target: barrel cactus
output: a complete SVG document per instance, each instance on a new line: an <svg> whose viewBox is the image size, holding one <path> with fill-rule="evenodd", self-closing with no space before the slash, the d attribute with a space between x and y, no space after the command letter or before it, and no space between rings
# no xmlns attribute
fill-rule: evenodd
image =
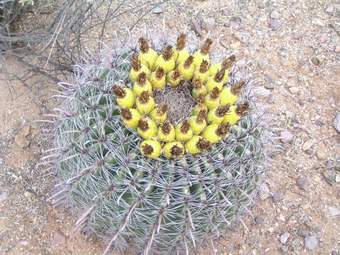
<svg viewBox="0 0 340 255"><path fill-rule="evenodd" d="M60 180L59 191L50 199L56 204L66 200L82 214L76 224L77 228L85 230L109 241L104 254L113 250L134 249L145 254L190 254L207 243L211 244L219 234L226 230L253 200L263 172L264 151L263 146L263 134L256 106L249 94L249 79L241 75L233 56L228 57L220 63L213 63L209 56L212 41L208 38L194 54L185 48L185 35L181 34L174 46L165 45L161 51L152 50L149 42L143 38L139 39L140 51L122 47L103 54L97 59L78 66L72 83L61 83L63 102L56 121L55 150L56 166Z"/></svg>

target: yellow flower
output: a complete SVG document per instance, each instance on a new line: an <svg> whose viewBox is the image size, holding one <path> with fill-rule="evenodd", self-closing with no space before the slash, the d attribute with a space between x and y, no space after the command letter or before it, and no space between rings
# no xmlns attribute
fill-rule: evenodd
<svg viewBox="0 0 340 255"><path fill-rule="evenodd" d="M140 150L144 156L155 159L156 158L158 158L161 154L161 146L159 142L155 140L151 140L151 139L149 140L144 140L140 145Z"/></svg>

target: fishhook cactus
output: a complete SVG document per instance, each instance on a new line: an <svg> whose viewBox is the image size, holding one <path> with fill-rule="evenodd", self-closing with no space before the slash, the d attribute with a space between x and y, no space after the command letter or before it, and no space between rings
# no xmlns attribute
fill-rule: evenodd
<svg viewBox="0 0 340 255"><path fill-rule="evenodd" d="M56 129L56 165L61 182L59 191L50 199L56 204L65 199L82 213L75 227L94 233L105 240L109 240L105 254L115 249L123 250L129 247L145 254L191 254L206 243L212 244L215 238L220 235L253 200L263 171L263 139L256 107L249 96L249 80L237 78L232 68L235 63L234 55L219 63L213 63L209 56L212 40L207 39L197 51L192 53L186 49L185 34L180 34L176 45L166 45L160 53L153 49L144 37L139 40L140 49L137 53L129 49L117 49L110 60L110 68L104 59L79 66L72 84L62 83L64 100L60 109Z"/></svg>

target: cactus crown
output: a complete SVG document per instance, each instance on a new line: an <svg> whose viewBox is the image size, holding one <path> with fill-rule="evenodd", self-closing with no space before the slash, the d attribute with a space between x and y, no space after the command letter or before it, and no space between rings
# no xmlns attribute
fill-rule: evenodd
<svg viewBox="0 0 340 255"><path fill-rule="evenodd" d="M184 49L185 45L186 35L183 33L181 33L177 39L177 43L176 47L178 51L179 49L179 51L183 49Z"/></svg>
<svg viewBox="0 0 340 255"><path fill-rule="evenodd" d="M123 98L127 95L126 94L125 90L121 87L117 85L114 85L112 88L113 91L115 95L119 98Z"/></svg>
<svg viewBox="0 0 340 255"><path fill-rule="evenodd" d="M172 46L169 45L165 47L162 54L164 59L167 61L168 60L171 58L173 54L173 50Z"/></svg>
<svg viewBox="0 0 340 255"><path fill-rule="evenodd" d="M137 53L133 53L131 57L131 65L134 70L137 71L141 69L141 64L138 58L138 54Z"/></svg>
<svg viewBox="0 0 340 255"><path fill-rule="evenodd" d="M132 119L132 115L131 110L127 108L123 108L122 110L121 108L121 114L123 118L127 120L131 120Z"/></svg>
<svg viewBox="0 0 340 255"><path fill-rule="evenodd" d="M149 103L148 102L150 99L150 95L148 91L143 91L139 97L138 98L139 101L143 104Z"/></svg>
<svg viewBox="0 0 340 255"><path fill-rule="evenodd" d="M239 95L239 92L240 94L242 88L244 87L245 83L246 82L242 81L236 84L231 87L231 93L235 95Z"/></svg>
<svg viewBox="0 0 340 255"><path fill-rule="evenodd" d="M164 134L169 134L171 130L171 125L169 121L166 121L162 124L161 129Z"/></svg>
<svg viewBox="0 0 340 255"><path fill-rule="evenodd" d="M225 69L222 68L221 70L217 72L214 78L215 81L217 82L221 82L223 78L225 73Z"/></svg>
<svg viewBox="0 0 340 255"><path fill-rule="evenodd" d="M137 80L138 84L143 86L145 84L147 80L146 73L144 72L142 72L138 75Z"/></svg>
<svg viewBox="0 0 340 255"><path fill-rule="evenodd" d="M209 37L204 43L201 48L201 53L205 55L209 53L211 46L213 42Z"/></svg>
<svg viewBox="0 0 340 255"><path fill-rule="evenodd" d="M157 79L159 80L163 78L165 74L164 69L160 67L159 66L156 70L156 74L155 74Z"/></svg>
<svg viewBox="0 0 340 255"><path fill-rule="evenodd" d="M210 97L213 99L217 99L219 97L220 93L219 89L216 87L214 88L213 89L210 94Z"/></svg>
<svg viewBox="0 0 340 255"><path fill-rule="evenodd" d="M223 61L221 65L222 67L222 69L229 69L233 64L236 60L236 56L235 55L231 55L231 56L227 58Z"/></svg>
<svg viewBox="0 0 340 255"><path fill-rule="evenodd" d="M227 134L229 129L229 125L227 124L220 124L217 129L216 132L217 135L222 137L226 135Z"/></svg>
<svg viewBox="0 0 340 255"><path fill-rule="evenodd" d="M208 61L204 60L203 60L199 68L199 72L202 73L204 73L208 71L209 65Z"/></svg>
<svg viewBox="0 0 340 255"><path fill-rule="evenodd" d="M144 144L142 147L143 152L145 155L149 155L152 154L154 150L152 146L148 144Z"/></svg>
<svg viewBox="0 0 340 255"><path fill-rule="evenodd" d="M146 119L141 119L140 121L139 119L138 126L141 130L145 131L149 129L149 125Z"/></svg>
<svg viewBox="0 0 340 255"><path fill-rule="evenodd" d="M189 68L192 64L194 59L193 56L190 56L185 60L184 65L185 68Z"/></svg>
<svg viewBox="0 0 340 255"><path fill-rule="evenodd" d="M225 105L223 106L219 106L216 110L216 115L219 117L223 117L229 110L230 109L230 105Z"/></svg>
<svg viewBox="0 0 340 255"><path fill-rule="evenodd" d="M140 39L139 37L139 43L141 52L146 53L149 51L149 45L145 38L141 37Z"/></svg>

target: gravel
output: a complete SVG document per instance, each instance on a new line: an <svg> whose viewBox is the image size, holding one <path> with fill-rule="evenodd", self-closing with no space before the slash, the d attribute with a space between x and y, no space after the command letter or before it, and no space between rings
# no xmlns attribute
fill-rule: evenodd
<svg viewBox="0 0 340 255"><path fill-rule="evenodd" d="M335 118L334 121L334 126L337 132L340 133L340 113L337 113Z"/></svg>
<svg viewBox="0 0 340 255"><path fill-rule="evenodd" d="M302 190L306 191L306 190L308 183L308 179L305 177L299 177L296 181L297 186Z"/></svg>
<svg viewBox="0 0 340 255"><path fill-rule="evenodd" d="M309 236L306 236L304 239L304 243L305 247L309 250L313 250L317 248L319 242L318 241L317 237L313 235Z"/></svg>
<svg viewBox="0 0 340 255"><path fill-rule="evenodd" d="M280 138L281 142L286 143L291 143L293 141L294 137L294 136L290 131L284 130L286 131L282 131L280 134Z"/></svg>
<svg viewBox="0 0 340 255"><path fill-rule="evenodd" d="M280 241L282 244L286 244L288 240L288 239L290 236L291 235L287 232L286 232L280 235Z"/></svg>

